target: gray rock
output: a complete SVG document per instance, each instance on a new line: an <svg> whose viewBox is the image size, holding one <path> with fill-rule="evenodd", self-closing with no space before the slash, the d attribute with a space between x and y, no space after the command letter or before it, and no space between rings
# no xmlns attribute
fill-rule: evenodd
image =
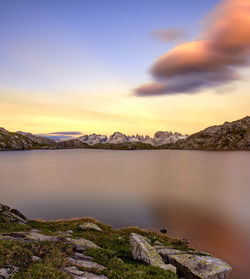
<svg viewBox="0 0 250 279"><path fill-rule="evenodd" d="M75 251L80 252L84 251L90 248L94 248L96 249L101 248L91 241L81 238L80 239L66 238L66 242L70 244Z"/></svg>
<svg viewBox="0 0 250 279"><path fill-rule="evenodd" d="M154 243L154 245L162 246L164 244L160 242L161 241L156 240Z"/></svg>
<svg viewBox="0 0 250 279"><path fill-rule="evenodd" d="M155 266L162 268L166 270L170 270L176 273L176 269L172 265L164 263L154 247L151 246L147 240L143 237L137 234L133 233L131 233L130 238L130 245L132 253L134 259L138 259L141 260L150 265Z"/></svg>
<svg viewBox="0 0 250 279"><path fill-rule="evenodd" d="M228 264L221 260L216 258L209 255L204 255L194 254L194 251L185 252L175 249L162 248L158 249L158 253L163 257L164 262L169 263L175 266L177 270L177 274L187 279L224 279L228 276L232 269Z"/></svg>
<svg viewBox="0 0 250 279"><path fill-rule="evenodd" d="M34 262L36 262L41 260L41 258L36 256L32 256L33 263Z"/></svg>
<svg viewBox="0 0 250 279"><path fill-rule="evenodd" d="M71 257L69 258L68 259L71 265L76 266L92 269L97 269L95 270L101 271L107 268L97 263L92 261L93 260L81 259L76 259Z"/></svg>
<svg viewBox="0 0 250 279"><path fill-rule="evenodd" d="M19 268L18 268L14 266L12 266L5 268L1 268L0 271L0 279L9 279L11 276L19 271Z"/></svg>
<svg viewBox="0 0 250 279"><path fill-rule="evenodd" d="M16 209L12 209L8 206L6 205L0 204L0 217L2 218L7 222L22 224L26 224L28 221L28 220L21 212Z"/></svg>
<svg viewBox="0 0 250 279"><path fill-rule="evenodd" d="M30 232L37 233L40 231L37 229L33 229L31 230L30 231Z"/></svg>
<svg viewBox="0 0 250 279"><path fill-rule="evenodd" d="M83 231L86 230L93 230L97 231L102 232L102 229L97 225L93 223L87 222L85 223L84 223L78 226L78 229Z"/></svg>
<svg viewBox="0 0 250 279"><path fill-rule="evenodd" d="M93 257L89 256L85 256L87 255L81 253L75 252L72 256L71 254L71 258L78 260L89 260L89 261L93 260Z"/></svg>
<svg viewBox="0 0 250 279"><path fill-rule="evenodd" d="M71 267L65 267L63 271L69 274L75 279L107 279L109 278L103 275L96 275L96 274L84 271L81 271L74 266L69 266Z"/></svg>

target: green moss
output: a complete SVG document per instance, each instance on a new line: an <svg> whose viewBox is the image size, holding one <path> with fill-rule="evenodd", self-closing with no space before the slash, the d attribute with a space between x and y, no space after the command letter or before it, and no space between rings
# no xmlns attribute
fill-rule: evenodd
<svg viewBox="0 0 250 279"><path fill-rule="evenodd" d="M137 233L150 239L153 243L157 240L161 242L166 246L184 250L188 249L187 245L181 240L171 238L165 235L136 228L126 228L118 230L114 230L108 225L102 224L91 218L83 218L79 219L63 220L49 222L43 221L31 221L26 225L20 225L12 223L0 222L0 232L27 231L34 229L38 229L40 233L48 235L59 235L58 231L63 231L72 230L73 232L71 237L76 238L84 238L92 241L104 249L89 249L86 253L94 258L95 261L107 267L104 271L100 272L94 270L90 270L93 272L106 275L109 279L158 278L162 278L173 279L177 278L174 273L159 268L146 265L142 262L133 260L130 248L129 239L131 232ZM68 264L67 257L74 252L71 247L63 242L25 242L9 240L0 240L0 267L11 265L16 266L21 270L11 278L18 279L24 278L26 279L59 278L72 278L59 271ZM97 224L102 229L101 233L93 230L83 231L78 230L78 226L84 222L92 222ZM32 263L32 256L37 256L41 258L40 262Z"/></svg>

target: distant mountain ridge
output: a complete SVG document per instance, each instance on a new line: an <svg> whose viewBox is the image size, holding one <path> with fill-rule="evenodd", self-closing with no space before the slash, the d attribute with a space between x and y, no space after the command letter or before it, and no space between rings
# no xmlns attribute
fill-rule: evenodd
<svg viewBox="0 0 250 279"><path fill-rule="evenodd" d="M113 149L117 150L150 149L168 149L191 150L250 150L250 116L244 117L246 118L231 122L226 122L222 125L212 126L190 136L177 133L159 131L155 133L154 137L136 135L132 136L128 136L120 132L116 132L109 137L105 135L98 135L94 134L81 136L77 138L67 140L57 141L44 137L38 135L34 135L30 133L18 132L14 133L8 131L3 128L0 128L0 150L18 150L41 149L56 149L79 148Z"/></svg>
<svg viewBox="0 0 250 279"><path fill-rule="evenodd" d="M166 131L165 132L161 131L157 131L159 132L156 132L153 138L152 138L147 135L148 136L144 136L138 135L128 136L125 134L118 132L116 132L109 137L105 135L95 135L97 134L85 135L79 137L79 140L91 146L95 145L96 144L117 144L136 143L140 143L149 144L154 146L158 146L163 144L174 143L180 139L184 139L188 137L188 135L183 135L179 133L176 132L174 133Z"/></svg>

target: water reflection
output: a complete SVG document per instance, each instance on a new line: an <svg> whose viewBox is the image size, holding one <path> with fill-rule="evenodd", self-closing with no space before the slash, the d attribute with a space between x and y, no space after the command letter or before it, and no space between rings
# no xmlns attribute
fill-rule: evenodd
<svg viewBox="0 0 250 279"><path fill-rule="evenodd" d="M250 231L250 174L248 170L250 165L250 152L208 152L186 151L130 151L72 150L48 151L0 152L0 186L1 202L11 205L20 209L30 218L52 219L91 216L117 227L133 225L158 229L161 226L167 226L171 235L189 239L195 248L207 251L229 262L233 267L232 279L246 279L250 273L249 261L250 253L249 235Z"/></svg>

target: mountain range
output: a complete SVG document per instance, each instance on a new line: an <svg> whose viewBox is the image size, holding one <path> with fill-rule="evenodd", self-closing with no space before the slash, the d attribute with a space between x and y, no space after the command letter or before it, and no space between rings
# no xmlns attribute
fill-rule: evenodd
<svg viewBox="0 0 250 279"><path fill-rule="evenodd" d="M19 150L42 149L56 149L79 148L112 149L130 150L137 149L170 149L193 150L250 150L250 117L248 116L244 118L233 122L226 122L222 125L212 126L190 136L181 134L176 132L174 133L166 131L159 131L154 134L154 137L137 135L133 136L128 136L120 132L116 132L110 136L93 134L80 136L80 137L67 140L57 140L57 141L47 137L18 131L14 133L8 131L3 128L0 128L0 150Z"/></svg>

